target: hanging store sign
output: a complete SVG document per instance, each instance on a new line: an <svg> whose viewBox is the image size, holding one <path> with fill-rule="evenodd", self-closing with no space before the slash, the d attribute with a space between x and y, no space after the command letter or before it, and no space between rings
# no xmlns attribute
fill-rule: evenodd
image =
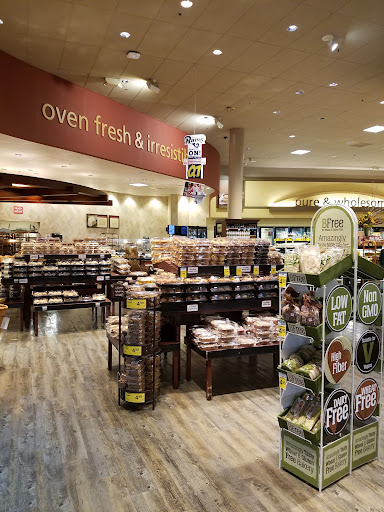
<svg viewBox="0 0 384 512"><path fill-rule="evenodd" d="M206 141L206 136L203 134L199 134L197 135L186 135L184 138L184 144L187 145L187 158L183 158L183 163L186 167L186 178L189 179L193 178L196 179L203 179L203 168L206 163L206 158L202 158L202 146Z"/></svg>
<svg viewBox="0 0 384 512"><path fill-rule="evenodd" d="M366 282L361 288L358 295L358 314L361 322L367 325L374 323L380 315L382 303L381 298L381 293L379 287L375 283L371 282Z"/></svg>
<svg viewBox="0 0 384 512"><path fill-rule="evenodd" d="M378 362L380 353L380 341L378 335L374 332L369 330L364 332L357 342L355 362L356 366L361 373L366 374L370 373L376 366Z"/></svg>
<svg viewBox="0 0 384 512"><path fill-rule="evenodd" d="M379 402L379 387L377 383L374 379L368 378L361 382L356 390L354 398L354 414L359 420L364 421L370 418L373 414Z"/></svg>
<svg viewBox="0 0 384 512"><path fill-rule="evenodd" d="M325 374L328 381L333 384L339 383L346 375L351 365L352 346L347 338L343 336L339 336L333 340L328 347L325 359Z"/></svg>
<svg viewBox="0 0 384 512"><path fill-rule="evenodd" d="M352 299L351 294L348 288L342 285L340 285L333 289L328 296L326 308L328 325L332 331L338 332L344 330L348 324L352 313Z"/></svg>

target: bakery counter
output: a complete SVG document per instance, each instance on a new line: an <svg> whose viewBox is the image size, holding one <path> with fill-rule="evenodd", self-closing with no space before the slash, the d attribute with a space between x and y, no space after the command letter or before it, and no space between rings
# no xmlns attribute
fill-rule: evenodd
<svg viewBox="0 0 384 512"><path fill-rule="evenodd" d="M205 383L206 391L206 400L212 400L212 359L246 356L256 356L260 354L264 354L269 353L273 354L273 363L276 368L278 361L279 347L279 343L272 343L253 347L243 348L235 348L220 350L204 350L196 346L191 339L185 337L184 342L187 348L186 371L186 375L187 381L190 381L192 377L191 373L192 351L205 359L206 363L206 379Z"/></svg>

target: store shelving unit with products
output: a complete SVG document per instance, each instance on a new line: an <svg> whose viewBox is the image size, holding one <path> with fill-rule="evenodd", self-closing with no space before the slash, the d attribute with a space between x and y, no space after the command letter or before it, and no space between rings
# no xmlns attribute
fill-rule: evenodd
<svg viewBox="0 0 384 512"><path fill-rule="evenodd" d="M384 275L381 268L357 256L357 220L354 213L347 208L336 207L338 212L327 206L318 211L312 223L315 227L314 239L319 241L319 219L335 214L337 219L344 217L343 221L352 231L350 242L351 255L319 275L296 273L279 273L280 287L285 289L288 284L298 292L312 290L323 299L323 316L321 325L317 329L318 337L311 338L306 328L298 323L291 326L281 321L280 333L284 338L280 353L279 377L282 412L279 416L280 434L280 466L320 490L352 472L357 467L378 457L379 423L379 391L382 381L381 361L383 348L382 307L382 279ZM317 345L322 365L320 376L312 374L313 380L293 365L302 364L305 352L314 354L313 345ZM342 275L351 279L353 294L343 283ZM360 325L381 324L364 331ZM358 281L361 277L366 281L358 293ZM300 363L288 364L299 356ZM364 375L372 372L375 376L364 379Z"/></svg>

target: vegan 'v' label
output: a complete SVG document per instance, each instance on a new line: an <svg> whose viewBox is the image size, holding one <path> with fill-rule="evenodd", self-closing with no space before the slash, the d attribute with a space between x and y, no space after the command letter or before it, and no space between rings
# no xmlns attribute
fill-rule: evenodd
<svg viewBox="0 0 384 512"><path fill-rule="evenodd" d="M350 400L346 391L340 388L332 392L327 399L324 410L324 428L327 433L333 436L339 434L345 427L350 417Z"/></svg>
<svg viewBox="0 0 384 512"><path fill-rule="evenodd" d="M332 331L341 331L345 329L349 322L352 310L352 300L350 290L342 285L341 285L334 288L330 293L327 300L327 323Z"/></svg>
<svg viewBox="0 0 384 512"><path fill-rule="evenodd" d="M380 349L380 341L378 335L374 332L369 330L364 332L357 342L355 362L356 366L361 373L368 374L374 369L377 364L379 359Z"/></svg>
<svg viewBox="0 0 384 512"><path fill-rule="evenodd" d="M382 302L381 297L381 293L379 287L375 283L371 282L366 282L361 288L358 295L358 313L360 321L365 324L370 324L374 323L379 316L381 311Z"/></svg>
<svg viewBox="0 0 384 512"><path fill-rule="evenodd" d="M354 413L357 418L362 421L366 420L372 416L378 404L379 400L379 387L377 383L374 379L368 378L361 382L356 390L354 398Z"/></svg>

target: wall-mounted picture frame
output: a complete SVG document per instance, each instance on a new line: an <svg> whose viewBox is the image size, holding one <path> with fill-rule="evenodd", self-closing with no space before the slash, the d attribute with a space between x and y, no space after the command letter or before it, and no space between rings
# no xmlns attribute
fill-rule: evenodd
<svg viewBox="0 0 384 512"><path fill-rule="evenodd" d="M86 214L86 220L88 229L89 228L104 228L104 229L108 228L108 215L90 214Z"/></svg>
<svg viewBox="0 0 384 512"><path fill-rule="evenodd" d="M119 216L114 216L110 215L109 218L109 228L112 229L119 229Z"/></svg>

